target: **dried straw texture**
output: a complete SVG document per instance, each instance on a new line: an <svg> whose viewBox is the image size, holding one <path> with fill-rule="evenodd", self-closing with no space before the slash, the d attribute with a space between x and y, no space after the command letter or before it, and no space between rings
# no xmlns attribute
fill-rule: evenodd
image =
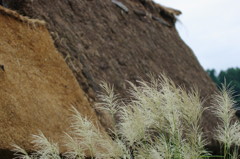
<svg viewBox="0 0 240 159"><path fill-rule="evenodd" d="M163 6L159 4L156 4L155 2L155 6L159 8L159 9L163 11L167 14L169 15L176 16L180 15L183 13L179 10L175 9Z"/></svg>
<svg viewBox="0 0 240 159"><path fill-rule="evenodd" d="M29 17L23 16L18 13L17 12L4 7L0 6L0 14L6 15L19 21L27 24L31 27L38 27L45 26L46 24L46 22L42 20L34 19L30 19Z"/></svg>

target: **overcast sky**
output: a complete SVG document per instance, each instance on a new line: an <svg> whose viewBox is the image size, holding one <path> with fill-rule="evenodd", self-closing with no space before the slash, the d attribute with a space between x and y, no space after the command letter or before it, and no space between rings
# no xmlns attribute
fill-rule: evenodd
<svg viewBox="0 0 240 159"><path fill-rule="evenodd" d="M240 67L240 0L156 0L154 1L163 5L181 10L183 14L179 18L181 22L177 24L178 31L185 42L192 48L194 52L201 64L205 69L213 68L217 70L225 70L230 67Z"/></svg>

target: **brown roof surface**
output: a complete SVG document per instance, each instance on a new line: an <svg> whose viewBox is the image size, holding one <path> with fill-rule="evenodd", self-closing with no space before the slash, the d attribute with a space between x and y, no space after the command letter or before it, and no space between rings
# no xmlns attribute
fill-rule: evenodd
<svg viewBox="0 0 240 159"><path fill-rule="evenodd" d="M33 149L31 144L30 146L31 134L37 134L39 129L47 136L58 142L62 140L63 132L69 128L69 121L71 106L75 106L79 110L82 115L90 117L94 122L98 122L95 112L90 105L84 93L78 84L74 76L62 57L55 48L51 37L48 31L41 21L33 20L20 16L14 12L0 7L0 89L0 158L7 158L4 154L12 147L9 145L15 143L29 150Z"/></svg>
<svg viewBox="0 0 240 159"><path fill-rule="evenodd" d="M53 0L49 1L43 0L34 1L20 0L12 0L8 7L18 10L21 13L28 16L45 20L55 42L55 45L63 56L80 84L89 97L95 100L96 92L99 90L98 86L99 82L103 80L115 85L116 91L126 96L125 88L127 87L125 82L126 80L135 81L140 78L146 79L149 73L158 74L165 72L176 84L184 86L187 88L194 86L198 87L203 98L208 98L216 89L213 83L201 66L191 49L183 42L175 28L176 16L182 12L158 5L148 0L119 0L129 11L124 10L123 6L114 3L110 0ZM208 109L203 116L203 127L209 139L212 139L211 132L216 124L216 119ZM209 99L205 104L206 107L210 105Z"/></svg>

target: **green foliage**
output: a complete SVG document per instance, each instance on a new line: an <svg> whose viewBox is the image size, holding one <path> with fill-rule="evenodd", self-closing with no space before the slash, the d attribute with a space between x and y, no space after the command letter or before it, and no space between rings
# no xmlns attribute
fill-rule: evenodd
<svg viewBox="0 0 240 159"><path fill-rule="evenodd" d="M216 84L217 85L219 86L220 85L218 77L216 74L216 71L213 69L210 70L209 68L206 72L207 72L210 77Z"/></svg>
<svg viewBox="0 0 240 159"><path fill-rule="evenodd" d="M222 83L226 83L225 84L232 87L233 89L233 96L236 101L237 101L239 108L240 106L240 97L238 96L240 93L240 68L230 68L225 71L220 71L219 75L218 73L217 75L215 69L207 70L207 72L211 78L215 83L218 87L220 89L222 89Z"/></svg>

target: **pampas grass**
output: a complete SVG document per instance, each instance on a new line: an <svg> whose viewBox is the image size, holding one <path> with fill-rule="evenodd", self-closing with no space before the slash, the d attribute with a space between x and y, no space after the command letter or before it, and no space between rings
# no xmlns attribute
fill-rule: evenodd
<svg viewBox="0 0 240 159"><path fill-rule="evenodd" d="M23 159L61 159L59 151L58 144L54 143L45 137L43 133L41 132L40 131L38 135L33 135L32 137L33 139L32 144L34 144L34 148L35 152L30 155L24 149L19 146L14 144L13 147L13 152L14 150L16 157L14 158Z"/></svg>
<svg viewBox="0 0 240 159"><path fill-rule="evenodd" d="M226 89L228 88L224 85L223 84L222 90L219 94L215 95L214 100L214 114L219 118L220 122L218 125L216 132L217 133L215 137L220 143L223 147L223 149L224 159L231 158L237 158L239 150L237 146L240 146L240 125L239 121L233 121L235 112L234 108L235 104L235 102L232 97L233 91L230 89ZM236 146L233 154L231 154L231 148L232 146Z"/></svg>
<svg viewBox="0 0 240 159"><path fill-rule="evenodd" d="M13 147L12 151L16 152L13 154L18 157L14 157L16 158L21 159L30 159L34 158L30 156L29 155L26 151L27 150L25 150L19 146L15 144L13 144L12 147Z"/></svg>
<svg viewBox="0 0 240 159"><path fill-rule="evenodd" d="M105 83L100 83L103 90L98 96L100 102L96 103L96 109L101 109L108 112L111 116L114 123L114 127L111 134L111 138L102 134L97 125L92 123L88 118L84 117L73 107L73 112L71 125L69 131L65 133L64 141L67 151L62 155L66 158L73 159L78 159L88 157L93 157L99 159L156 159L193 159L215 157L205 150L207 143L204 138L201 126L201 120L202 114L206 109L202 107L202 102L197 89L193 89L188 92L181 88L176 86L170 79L163 75L158 78L151 78L151 82L139 81L135 84L129 82L130 87L128 100L124 100L114 93L114 87ZM220 119L218 125L215 138L223 145L223 159L233 159L238 157L238 151L237 146L240 146L240 125L238 121L233 122L234 110L232 109L234 102L231 97L231 92L224 86L222 92L214 97L214 114ZM60 158L57 144L50 141L41 133L34 136L33 142L35 145L36 151L33 155L29 155L25 150L15 145L13 150L16 152L17 158L28 159L36 157L41 158L46 158L56 159ZM235 151L232 153L231 149L233 145L236 146Z"/></svg>

